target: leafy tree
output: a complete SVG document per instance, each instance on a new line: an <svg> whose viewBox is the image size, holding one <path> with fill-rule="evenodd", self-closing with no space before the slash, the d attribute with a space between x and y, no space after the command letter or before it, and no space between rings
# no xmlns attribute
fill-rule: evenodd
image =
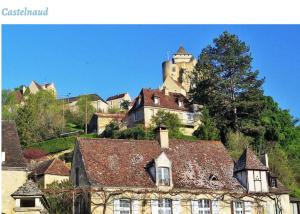
<svg viewBox="0 0 300 214"><path fill-rule="evenodd" d="M227 148L232 158L236 160L240 157L244 150L253 142L253 138L246 136L242 133L241 132L237 132L229 131L226 136L227 140Z"/></svg>
<svg viewBox="0 0 300 214"><path fill-rule="evenodd" d="M129 110L130 101L128 100L123 100L121 104L120 105L122 109L127 111L128 110Z"/></svg>
<svg viewBox="0 0 300 214"><path fill-rule="evenodd" d="M34 94L30 94L25 100L23 105L18 109L16 118L16 122L18 131L20 138L21 143L24 145L59 136L61 132L63 125L63 118L62 114L61 107L56 99L52 93L44 90Z"/></svg>
<svg viewBox="0 0 300 214"><path fill-rule="evenodd" d="M177 114L168 112L161 110L159 110L156 115L152 117L151 121L154 126L155 127L156 127L160 124L163 124L167 126L169 130L169 135L170 137L174 137L180 135L182 135L182 133L180 129L181 127L181 122Z"/></svg>
<svg viewBox="0 0 300 214"><path fill-rule="evenodd" d="M295 123L297 122L290 114L288 110L282 110L278 105L273 99L272 97L266 96L268 97L264 97L265 107L263 111L260 119L262 124L265 129L265 132L264 137L266 141L271 141L280 142L281 144L285 144L292 141L296 136L296 130Z"/></svg>
<svg viewBox="0 0 300 214"><path fill-rule="evenodd" d="M2 90L2 118L5 120L14 120L16 116L18 107L17 101L15 96L14 91L8 90Z"/></svg>
<svg viewBox="0 0 300 214"><path fill-rule="evenodd" d="M219 131L214 120L209 114L209 110L206 108L204 108L201 112L201 114L200 119L202 123L198 128L193 134L195 136L203 140L217 140L220 138L219 135Z"/></svg>
<svg viewBox="0 0 300 214"><path fill-rule="evenodd" d="M73 197L72 192L70 191L73 187L71 182L69 181L65 181L59 182L55 181L47 186L47 191L45 191L45 195L49 204L50 208L49 212L51 213L60 214L70 214L72 213L72 209Z"/></svg>
<svg viewBox="0 0 300 214"><path fill-rule="evenodd" d="M77 108L77 110L74 114L75 119L76 117L76 122L78 126L84 128L84 127L86 123L86 120L88 124L92 116L96 111L91 102L92 102L92 97L90 96L84 95L79 98L76 104Z"/></svg>
<svg viewBox="0 0 300 214"><path fill-rule="evenodd" d="M262 86L264 79L258 79L259 71L253 71L251 66L252 60L249 47L236 36L227 32L223 32L218 38L214 39L213 44L208 46L201 53L192 79L193 85L191 94L195 102L202 104L208 107L211 116L216 120L218 128L220 129L223 140L229 129L251 135L260 135L263 130L259 122L260 114L263 108L263 103L262 99L263 93Z"/></svg>

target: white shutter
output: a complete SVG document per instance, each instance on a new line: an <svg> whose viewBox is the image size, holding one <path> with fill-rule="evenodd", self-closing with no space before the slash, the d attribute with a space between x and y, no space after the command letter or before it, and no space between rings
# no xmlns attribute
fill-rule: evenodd
<svg viewBox="0 0 300 214"><path fill-rule="evenodd" d="M180 200L175 200L177 199L173 200L172 201L172 212L173 210L172 214L180 214L181 212L181 207Z"/></svg>
<svg viewBox="0 0 300 214"><path fill-rule="evenodd" d="M120 214L120 200L118 199L114 199L114 214Z"/></svg>
<svg viewBox="0 0 300 214"><path fill-rule="evenodd" d="M132 203L132 214L138 214L139 212L140 205L140 201L138 200L133 200Z"/></svg>
<svg viewBox="0 0 300 214"><path fill-rule="evenodd" d="M193 200L191 201L192 209L192 214L199 214L197 213L198 211L198 201L197 200Z"/></svg>
<svg viewBox="0 0 300 214"><path fill-rule="evenodd" d="M158 200L151 200L151 206L152 214L158 214Z"/></svg>
<svg viewBox="0 0 300 214"><path fill-rule="evenodd" d="M219 214L219 200L212 200L212 214Z"/></svg>
<svg viewBox="0 0 300 214"><path fill-rule="evenodd" d="M244 202L244 204L245 214L251 214L252 212L252 202L249 202L248 201Z"/></svg>
<svg viewBox="0 0 300 214"><path fill-rule="evenodd" d="M236 202L232 202L232 210L233 214L236 214Z"/></svg>

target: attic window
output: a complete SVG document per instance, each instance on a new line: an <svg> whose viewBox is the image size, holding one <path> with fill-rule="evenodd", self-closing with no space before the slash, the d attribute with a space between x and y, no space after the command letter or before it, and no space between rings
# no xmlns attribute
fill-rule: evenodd
<svg viewBox="0 0 300 214"><path fill-rule="evenodd" d="M273 188L275 187L276 189L277 185L277 181L276 177L270 177L270 187L274 187Z"/></svg>
<svg viewBox="0 0 300 214"><path fill-rule="evenodd" d="M218 177L216 175L212 174L209 176L209 180L212 181L218 181Z"/></svg>
<svg viewBox="0 0 300 214"><path fill-rule="evenodd" d="M26 199L21 199L20 202L20 207L35 207L35 198L30 198Z"/></svg>
<svg viewBox="0 0 300 214"><path fill-rule="evenodd" d="M156 95L154 95L153 99L154 97L154 104L159 104L159 97Z"/></svg>
<svg viewBox="0 0 300 214"><path fill-rule="evenodd" d="M167 167L158 167L157 169L157 173L158 185L167 186L171 185L170 184L170 169Z"/></svg>
<svg viewBox="0 0 300 214"><path fill-rule="evenodd" d="M182 100L178 99L177 102L179 107L182 107L183 105L183 104Z"/></svg>

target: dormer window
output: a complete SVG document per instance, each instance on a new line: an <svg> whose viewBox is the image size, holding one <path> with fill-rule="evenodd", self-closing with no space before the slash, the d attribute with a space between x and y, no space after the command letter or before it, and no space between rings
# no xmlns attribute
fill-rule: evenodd
<svg viewBox="0 0 300 214"><path fill-rule="evenodd" d="M178 99L177 102L178 106L181 107L183 106L183 104L182 100Z"/></svg>
<svg viewBox="0 0 300 214"><path fill-rule="evenodd" d="M167 186L171 185L170 184L170 169L167 167L158 167L157 170L157 181L158 185Z"/></svg>
<svg viewBox="0 0 300 214"><path fill-rule="evenodd" d="M159 97L155 95L154 98L154 104L158 105L159 103Z"/></svg>
<svg viewBox="0 0 300 214"><path fill-rule="evenodd" d="M209 180L212 181L218 181L218 179L216 175L212 174L209 176Z"/></svg>

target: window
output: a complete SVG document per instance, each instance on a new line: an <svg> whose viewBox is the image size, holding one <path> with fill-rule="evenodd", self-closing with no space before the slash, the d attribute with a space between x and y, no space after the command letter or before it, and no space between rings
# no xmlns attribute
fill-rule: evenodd
<svg viewBox="0 0 300 214"><path fill-rule="evenodd" d="M130 214L131 212L130 208L131 206L130 200L128 199L120 199L120 210L119 208L120 214Z"/></svg>
<svg viewBox="0 0 300 214"><path fill-rule="evenodd" d="M192 206L196 206L192 209L194 210L193 213L200 214L210 214L211 212L211 204L210 200L206 199L201 199L197 201L194 202L196 203Z"/></svg>
<svg viewBox="0 0 300 214"><path fill-rule="evenodd" d="M20 207L35 207L35 199L33 198L29 199L21 199L20 202Z"/></svg>
<svg viewBox="0 0 300 214"><path fill-rule="evenodd" d="M234 203L235 213L236 214L243 214L244 212L244 203L242 201L238 201Z"/></svg>
<svg viewBox="0 0 300 214"><path fill-rule="evenodd" d="M270 187L277 187L277 182L276 177L271 177L271 175L269 179Z"/></svg>
<svg viewBox="0 0 300 214"><path fill-rule="evenodd" d="M172 214L172 203L171 199L162 199L158 200L158 214Z"/></svg>
<svg viewBox="0 0 300 214"><path fill-rule="evenodd" d="M158 167L157 173L158 185L160 185L169 186L170 184L170 175L169 168L167 167Z"/></svg>
<svg viewBox="0 0 300 214"><path fill-rule="evenodd" d="M80 168L76 167L75 174L75 179L76 181L75 182L76 186L79 186L79 169Z"/></svg>
<svg viewBox="0 0 300 214"><path fill-rule="evenodd" d="M154 99L154 104L159 104L159 97L155 96Z"/></svg>
<svg viewBox="0 0 300 214"><path fill-rule="evenodd" d="M183 102L180 100L178 100L178 106L181 107L183 106Z"/></svg>

